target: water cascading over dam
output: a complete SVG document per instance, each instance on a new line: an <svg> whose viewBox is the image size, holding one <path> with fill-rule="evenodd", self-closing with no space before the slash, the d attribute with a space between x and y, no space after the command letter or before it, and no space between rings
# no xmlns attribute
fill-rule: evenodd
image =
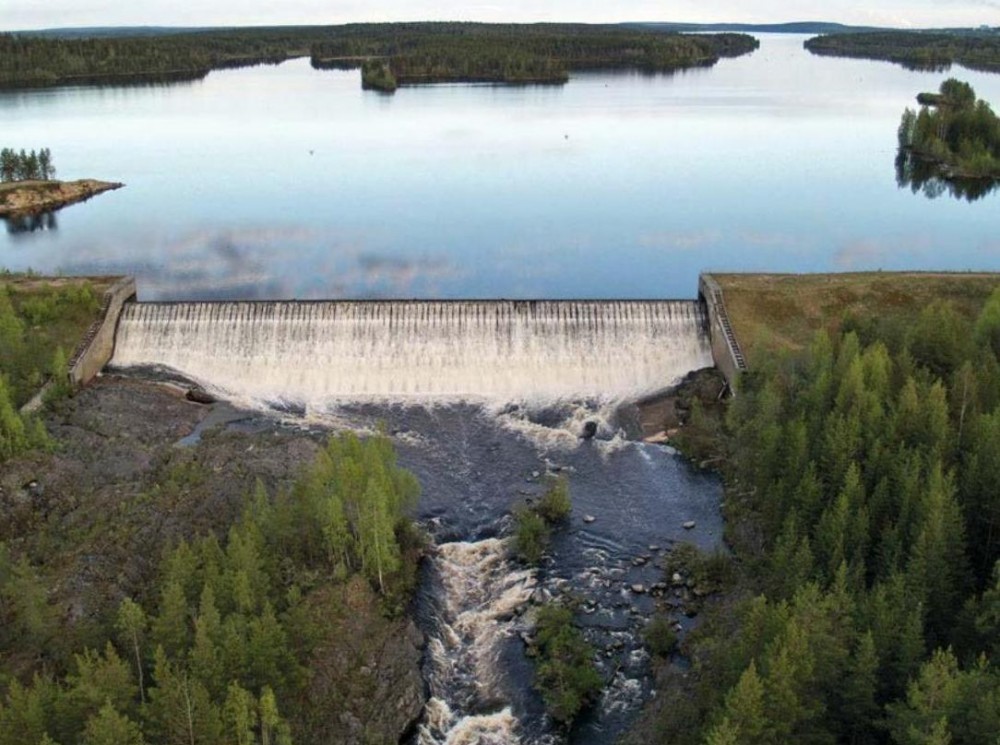
<svg viewBox="0 0 1000 745"><path fill-rule="evenodd" d="M118 367L157 365L169 367L215 391L238 399L317 406L344 400L481 398L495 400L583 398L620 399L664 388L692 370L712 365L703 305L693 301L296 301L274 302L133 303L126 306L120 318L112 364Z"/></svg>

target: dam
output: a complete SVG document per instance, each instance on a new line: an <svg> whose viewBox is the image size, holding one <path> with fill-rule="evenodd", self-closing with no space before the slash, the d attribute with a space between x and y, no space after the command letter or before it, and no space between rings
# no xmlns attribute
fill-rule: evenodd
<svg viewBox="0 0 1000 745"><path fill-rule="evenodd" d="M714 365L705 304L696 300L414 301L320 301L125 303L118 322L112 365L118 368L153 366L168 368L223 396L242 401L312 407L354 400L546 400L571 398L624 399L667 388L692 370Z"/></svg>

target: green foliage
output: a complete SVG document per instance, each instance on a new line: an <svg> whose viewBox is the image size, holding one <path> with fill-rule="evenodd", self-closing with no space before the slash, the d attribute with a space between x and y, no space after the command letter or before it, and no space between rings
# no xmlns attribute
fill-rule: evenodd
<svg viewBox="0 0 1000 745"><path fill-rule="evenodd" d="M311 50L313 66L356 69L372 58L389 59L383 70L372 66L365 77L371 83L374 70L383 83L395 76L400 83L457 80L485 80L497 82L565 82L568 69L626 68L653 71L667 71L712 64L722 57L738 56L756 50L758 42L746 34L679 34L609 25L549 24L401 23L303 27L263 27L110 38L58 39L0 33L0 88L70 84L137 83L200 79L213 69L280 62Z"/></svg>
<svg viewBox="0 0 1000 745"><path fill-rule="evenodd" d="M68 397L72 391L67 358L61 346L56 348L49 372L49 379L51 384L46 393L45 399L46 403L50 404Z"/></svg>
<svg viewBox="0 0 1000 745"><path fill-rule="evenodd" d="M539 611L535 629L534 651L536 655L535 687L541 692L549 712L556 721L566 725L570 724L601 690L602 680L592 660L594 651L574 625L572 610L556 603L542 607Z"/></svg>
<svg viewBox="0 0 1000 745"><path fill-rule="evenodd" d="M820 336L802 356L761 360L729 408L727 521L748 598L705 607L701 628L685 643L693 661L692 673L662 707L657 727L667 743L929 743L994 743L998 726L996 639L1000 637L1000 568L1000 482L995 464L1000 461L1000 413L996 393L996 353L991 340L993 299L976 322L942 304L932 304L900 327L866 323L835 339ZM678 546L669 559L668 571L693 572L698 560L695 550ZM947 92L950 98L968 97L962 88Z"/></svg>
<svg viewBox="0 0 1000 745"><path fill-rule="evenodd" d="M521 560L530 565L537 565L541 559L548 545L550 538L550 530L544 519L532 509L523 508L515 511L514 552Z"/></svg>
<svg viewBox="0 0 1000 745"><path fill-rule="evenodd" d="M83 741L84 745L145 745L145 740L138 724L132 721L126 716L119 714L109 701L102 707L99 712L87 721Z"/></svg>
<svg viewBox="0 0 1000 745"><path fill-rule="evenodd" d="M974 341L978 346L988 348L995 356L1000 357L1000 287L989 298L976 322L974 330Z"/></svg>
<svg viewBox="0 0 1000 745"><path fill-rule="evenodd" d="M812 38L805 42L805 47L813 54L883 60L894 62L910 69L941 71L956 63L971 69L1000 70L1000 40L995 33L961 32L876 31L872 32L829 34Z"/></svg>
<svg viewBox="0 0 1000 745"><path fill-rule="evenodd" d="M355 666L370 665L370 650L351 659L353 646L369 632L363 626L344 640L324 637L325 626L344 613L357 613L362 624L390 624L379 615L395 613L408 599L416 564L417 540L405 517L418 491L414 477L396 465L394 452L387 438L332 437L290 492L271 499L261 485L246 501L243 512L221 541L213 534L176 544L161 557L159 581L146 592L154 602L144 604L127 597L95 635L105 640L103 654L87 648L72 656L70 670L26 684L0 679L5 696L0 706L0 745L25 742L90 743L243 743L247 745L291 745L294 725L309 731L312 678L305 667L334 646L338 675L356 676ZM36 570L0 543L0 651L42 660L52 647L58 610L50 605ZM184 461L164 467L164 491L203 477L197 466ZM342 598L359 595L359 584L369 606L342 607Z"/></svg>
<svg viewBox="0 0 1000 745"><path fill-rule="evenodd" d="M910 155L947 166L945 177L1000 178L1000 120L985 101L977 101L975 91L966 83L951 78L942 83L939 94L922 94L918 99L923 106L918 116L908 109L904 112L899 129L900 147L907 151L904 156Z"/></svg>
<svg viewBox="0 0 1000 745"><path fill-rule="evenodd" d="M669 621L661 616L656 616L647 625L644 632L644 639L652 654L661 658L666 658L675 650L678 640L677 635Z"/></svg>
<svg viewBox="0 0 1000 745"><path fill-rule="evenodd" d="M384 59L365 60L361 67L362 87L366 90L377 90L390 93L396 90L398 83L389 65Z"/></svg>
<svg viewBox="0 0 1000 745"><path fill-rule="evenodd" d="M18 152L11 148L0 148L0 181L6 182L24 180L49 180L55 176L55 169L52 163L51 153L48 148L42 148L38 153L34 150L27 154L23 149Z"/></svg>
<svg viewBox="0 0 1000 745"><path fill-rule="evenodd" d="M5 351L0 357L0 377L6 377L5 387L6 395L0 395L0 409L4 407L3 400L8 399L15 410L26 403L42 386L48 378L55 382L52 398L59 398L69 392L66 349L73 348L96 317L101 303L90 282L77 281L49 284L42 282L26 284L0 279L0 348ZM38 424L24 423L32 436L32 447L46 444L37 440ZM4 457L0 445L0 461Z"/></svg>
<svg viewBox="0 0 1000 745"><path fill-rule="evenodd" d="M572 507L568 479L564 475L555 478L535 506L535 510L548 524L553 525L569 518Z"/></svg>
<svg viewBox="0 0 1000 745"><path fill-rule="evenodd" d="M538 565L550 541L552 528L566 520L570 515L572 508L568 479L564 476L551 479L549 486L537 503L531 506L522 506L514 510L513 553L527 564Z"/></svg>

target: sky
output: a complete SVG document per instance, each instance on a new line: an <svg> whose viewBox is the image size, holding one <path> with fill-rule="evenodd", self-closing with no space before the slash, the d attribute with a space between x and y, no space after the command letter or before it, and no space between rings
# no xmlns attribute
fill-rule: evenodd
<svg viewBox="0 0 1000 745"><path fill-rule="evenodd" d="M902 27L924 27L1000 25L1000 0L787 0L637 0L380 0L179 0L0 0L0 29L9 30L81 26L162 25L170 26L328 24L364 21L428 20L624 22L635 21L747 22L756 23L810 20L834 21L851 24Z"/></svg>

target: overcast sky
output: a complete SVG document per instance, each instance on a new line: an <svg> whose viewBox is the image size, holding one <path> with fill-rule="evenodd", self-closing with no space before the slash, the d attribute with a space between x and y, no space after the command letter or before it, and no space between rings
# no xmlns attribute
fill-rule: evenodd
<svg viewBox="0 0 1000 745"><path fill-rule="evenodd" d="M185 0L0 0L0 28L7 30L69 26L322 24L361 21L416 20L552 21L611 22L646 20L715 22L722 21L763 22L814 20L906 27L1000 25L1000 0L752 0L603 0L381 0Z"/></svg>

